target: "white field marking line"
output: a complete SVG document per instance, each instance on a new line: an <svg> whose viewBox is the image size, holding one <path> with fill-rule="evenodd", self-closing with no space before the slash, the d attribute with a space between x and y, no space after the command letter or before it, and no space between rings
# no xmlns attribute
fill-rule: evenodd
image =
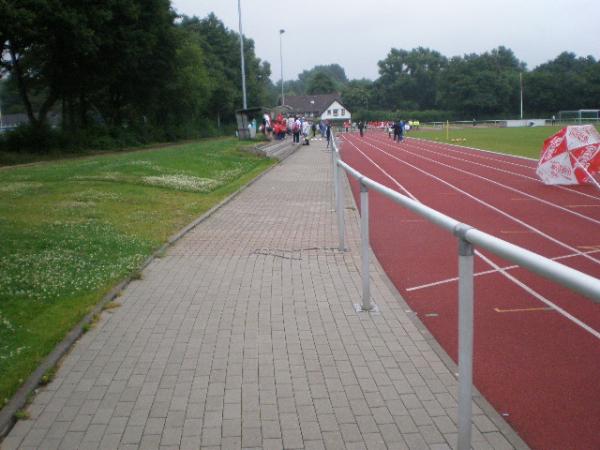
<svg viewBox="0 0 600 450"><path fill-rule="evenodd" d="M489 208L515 222L525 227L560 246L580 255L600 265L600 260L594 258L588 255L583 254L582 252L575 248L549 235L527 223L508 213L461 189L444 180L421 169L399 158L372 144L365 140L364 142L384 154L400 162L429 177L434 179L456 191ZM407 151L407 153L413 154Z"/></svg>
<svg viewBox="0 0 600 450"><path fill-rule="evenodd" d="M361 150L344 136L342 136L344 141L349 143L351 145L370 162L387 177L403 191L407 195L413 199L413 200L418 201L406 188L388 173L380 166Z"/></svg>
<svg viewBox="0 0 600 450"><path fill-rule="evenodd" d="M461 152L455 149L449 148L447 150L464 155L468 155L480 158L484 158L477 155L477 152L486 152L498 155L502 155L502 154L486 150L469 147L464 147L443 143L436 143L441 146L462 148L468 150L475 150L473 153ZM595 200L600 200L600 198L596 196L575 190L575 188L562 185L555 185L552 187L562 190L569 192L569 193L591 198ZM532 180L538 182L536 183L545 184L538 177L530 177L526 175L509 172L513 175ZM487 159L491 159L498 162L508 164L513 164L522 167L526 167L535 171L536 167L523 166L498 159L486 158ZM508 157L532 159L516 155L505 155ZM420 141L435 144L435 141L428 141L420 139L416 139ZM418 147L431 152L434 150ZM490 168L501 172L502 170L491 167ZM444 155L444 153L438 152L435 153Z"/></svg>
<svg viewBox="0 0 600 450"><path fill-rule="evenodd" d="M583 322L575 317L559 306L549 300L504 270L503 270L496 264L488 258L481 254L480 252L476 251L475 253L491 266L499 270L505 276L538 300L550 307L569 320L575 323L598 339L600 339L600 333L593 328Z"/></svg>
<svg viewBox="0 0 600 450"><path fill-rule="evenodd" d="M518 155L512 155L499 153L494 151L465 146L455 145L457 144L442 143L435 141L419 138L410 138L408 139L444 146L461 148L470 150L474 150L476 152L484 152L496 155L502 156L506 156L511 158L515 158L524 159L530 161L536 162L537 160L530 158ZM597 200L598 200L598 197L582 192L578 191L574 188L568 186L560 185L555 185L552 187L562 190L569 192L569 193L591 198ZM521 176L535 180L535 181L543 184L543 182L537 178L530 178L525 175L521 175Z"/></svg>
<svg viewBox="0 0 600 450"><path fill-rule="evenodd" d="M582 219L587 220L593 223L600 225L600 221L581 213L553 203L541 198L532 195L520 190L499 182L483 176L470 172L466 170L457 168L452 166L418 154L406 149L405 152L419 158L453 170L485 181L529 198L542 203L553 208L555 208L567 213L572 214ZM469 161L465 159L449 156L445 156L448 158L484 167L489 167L482 164ZM416 148L435 154L439 153L420 147ZM500 171L510 173L510 172L498 169Z"/></svg>
<svg viewBox="0 0 600 450"><path fill-rule="evenodd" d="M454 277L434 282L408 288L405 290L408 292L419 290L444 284L446 284L458 281L459 277ZM577 254L570 254L566 255L563 255L549 259L556 261L567 259L579 256L581 256ZM475 273L474 276L477 277L497 273L499 270L493 269L491 270L483 271ZM515 269L521 267L517 265L511 265L509 266L505 266L500 268L500 270L510 270ZM600 252L600 250L593 250L584 253L591 254Z"/></svg>
<svg viewBox="0 0 600 450"><path fill-rule="evenodd" d="M526 165L508 161L497 158L493 158L489 156L480 155L478 152L473 152L471 148L467 147L462 147L454 148L454 146L447 145L448 148L444 148L445 150L450 151L457 154L466 155L472 156L478 159L486 160L519 167L524 168L530 170L535 170L535 166ZM438 143L438 145L446 146L446 143ZM537 180L536 181L540 180L533 177L527 177ZM460 151L461 148L468 151ZM425 141L420 141L423 142L430 143ZM509 157L512 155L505 155Z"/></svg>
<svg viewBox="0 0 600 450"><path fill-rule="evenodd" d="M458 157L451 156L441 151L422 146L422 143L421 146L417 145L415 147L436 155L440 155L448 158L466 162L500 172L534 181L538 184L542 182L537 178L503 169L476 162L471 160L458 158ZM473 154L476 157L482 159L489 159L497 162L514 165L532 170L536 170L533 168L514 163L483 157ZM461 152L455 149L442 147L442 148L464 156L472 155L466 152ZM382 144L384 144L384 141L377 139L373 139ZM440 147L448 144L437 143ZM466 147L465 148L470 150L470 148Z"/></svg>
<svg viewBox="0 0 600 450"><path fill-rule="evenodd" d="M434 163L471 176L488 182L530 198L552 207L556 208L600 225L600 221L593 218L548 201L507 185L483 176L458 168L412 152L408 150L404 150L410 154ZM541 183L537 178L532 178L525 175L519 174L506 170L500 169L465 159L447 155L441 152L437 152L424 147L416 146L417 149L426 151L435 155L440 155L453 160L460 161L494 170L500 172L519 177L529 179L533 181ZM589 196L597 201L600 201L599 197ZM375 140L381 144L385 144L379 140Z"/></svg>
<svg viewBox="0 0 600 450"><path fill-rule="evenodd" d="M510 186L503 184L497 181L476 174L430 159L429 160L446 167L449 167L459 172L462 172L500 186L531 198L556 208L564 210L576 215L581 215L577 211L572 211L567 208L548 201L519 190ZM420 149L435 155L441 155L454 160L461 161L478 166L482 166L499 172L503 172L515 176L531 180L543 184L539 179L520 174L514 173L506 170L498 169L483 164L452 156L445 155L423 147L416 146L417 149ZM580 192L567 189L570 193L576 193L600 202L600 197L598 197ZM584 217L599 224L600 222L588 216ZM417 156L414 152L410 154ZM423 156L420 158L428 159Z"/></svg>
<svg viewBox="0 0 600 450"><path fill-rule="evenodd" d="M582 328L590 333L597 338L600 339L600 333L570 314L568 312L544 297L540 294L510 274L477 250L475 250L475 254L501 274L531 295L540 301L553 309ZM378 149L380 151L387 154L384 150ZM400 161L410 166L410 164ZM378 148L370 144L368 144L373 147Z"/></svg>
<svg viewBox="0 0 600 450"><path fill-rule="evenodd" d="M522 159L533 162L537 162L536 159L520 155L506 154L491 150L472 147L467 146L436 141L435 140L420 138L410 137L410 139L438 144L445 145L452 147L463 148L471 150L493 154L499 156L504 156L512 158Z"/></svg>

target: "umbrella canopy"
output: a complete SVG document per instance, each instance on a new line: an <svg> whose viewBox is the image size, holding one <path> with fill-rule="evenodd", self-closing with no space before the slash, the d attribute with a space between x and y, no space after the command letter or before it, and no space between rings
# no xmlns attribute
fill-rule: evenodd
<svg viewBox="0 0 600 450"><path fill-rule="evenodd" d="M568 185L594 183L600 190L600 186L593 176L600 171L600 134L593 125L582 125L580 126L567 126L552 136L545 140L536 172L543 182L550 185Z"/></svg>

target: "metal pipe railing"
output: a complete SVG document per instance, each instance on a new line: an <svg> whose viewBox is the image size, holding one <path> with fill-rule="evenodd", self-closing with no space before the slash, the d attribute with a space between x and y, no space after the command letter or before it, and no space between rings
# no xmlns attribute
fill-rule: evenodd
<svg viewBox="0 0 600 450"><path fill-rule="evenodd" d="M363 296L360 310L368 311L375 307L370 298L368 254L369 245L368 222L368 190L375 191L442 228L454 234L458 239L459 273L459 395L458 404L458 450L470 449L472 421L472 385L473 345L474 251L475 247L481 248L590 298L595 302L600 303L600 280L472 227L399 193L368 178L341 160L336 140L332 135L333 150L332 161L335 181L336 207L338 214L338 227L340 238L340 249L345 251L345 232L343 202L343 170L357 180L360 186L361 210L361 257Z"/></svg>

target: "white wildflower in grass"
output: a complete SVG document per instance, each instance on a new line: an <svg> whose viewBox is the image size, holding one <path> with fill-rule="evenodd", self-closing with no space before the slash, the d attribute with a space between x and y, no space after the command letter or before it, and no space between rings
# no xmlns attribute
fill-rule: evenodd
<svg viewBox="0 0 600 450"><path fill-rule="evenodd" d="M56 203L58 207L70 209L83 208L95 207L96 203L92 201L64 201L62 202Z"/></svg>
<svg viewBox="0 0 600 450"><path fill-rule="evenodd" d="M120 173L108 172L100 175L82 175L74 176L73 179L77 180L100 181L120 181L123 177Z"/></svg>
<svg viewBox="0 0 600 450"><path fill-rule="evenodd" d="M54 224L38 229L36 235L29 236L38 243L39 248L22 248L18 251L0 254L0 299L23 300L32 300L44 303L52 302L58 299L93 291L101 287L109 280L121 277L137 268L151 248L151 244L120 233L109 225L93 222L77 223Z"/></svg>
<svg viewBox="0 0 600 450"><path fill-rule="evenodd" d="M160 172L162 171L162 167L159 166L150 161L146 160L134 160L126 163L125 165L132 166L138 166L147 168Z"/></svg>
<svg viewBox="0 0 600 450"><path fill-rule="evenodd" d="M144 183L150 185L166 187L182 191L203 192L209 192L223 183L219 180L208 178L203 178L180 174L176 175L149 176L141 178Z"/></svg>
<svg viewBox="0 0 600 450"><path fill-rule="evenodd" d="M16 182L0 182L0 192L13 193L31 190L39 188L44 184L37 182L22 182L18 181Z"/></svg>
<svg viewBox="0 0 600 450"><path fill-rule="evenodd" d="M244 168L238 168L234 169L220 171L217 175L217 179L223 183L231 181L237 178L244 172Z"/></svg>
<svg viewBox="0 0 600 450"><path fill-rule="evenodd" d="M76 193L73 197L77 200L85 202L89 202L107 200L118 200L122 197L119 194L111 192L90 189Z"/></svg>
<svg viewBox="0 0 600 450"><path fill-rule="evenodd" d="M10 331L14 331L14 327L10 321L4 316L1 310L0 311L0 328L4 328L6 330Z"/></svg>

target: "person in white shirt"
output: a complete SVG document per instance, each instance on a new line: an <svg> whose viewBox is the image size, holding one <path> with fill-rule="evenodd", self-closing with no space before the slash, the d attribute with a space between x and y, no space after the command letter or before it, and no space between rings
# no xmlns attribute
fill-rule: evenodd
<svg viewBox="0 0 600 450"><path fill-rule="evenodd" d="M309 137L311 126L311 125L305 118L302 124L302 133L304 141L304 145L309 145Z"/></svg>
<svg viewBox="0 0 600 450"><path fill-rule="evenodd" d="M268 113L264 113L263 118L264 133L269 139L271 138L272 126L270 115Z"/></svg>
<svg viewBox="0 0 600 450"><path fill-rule="evenodd" d="M302 124L299 118L296 117L293 124L292 128L293 138L293 143L298 144L300 143L300 135L302 128Z"/></svg>

